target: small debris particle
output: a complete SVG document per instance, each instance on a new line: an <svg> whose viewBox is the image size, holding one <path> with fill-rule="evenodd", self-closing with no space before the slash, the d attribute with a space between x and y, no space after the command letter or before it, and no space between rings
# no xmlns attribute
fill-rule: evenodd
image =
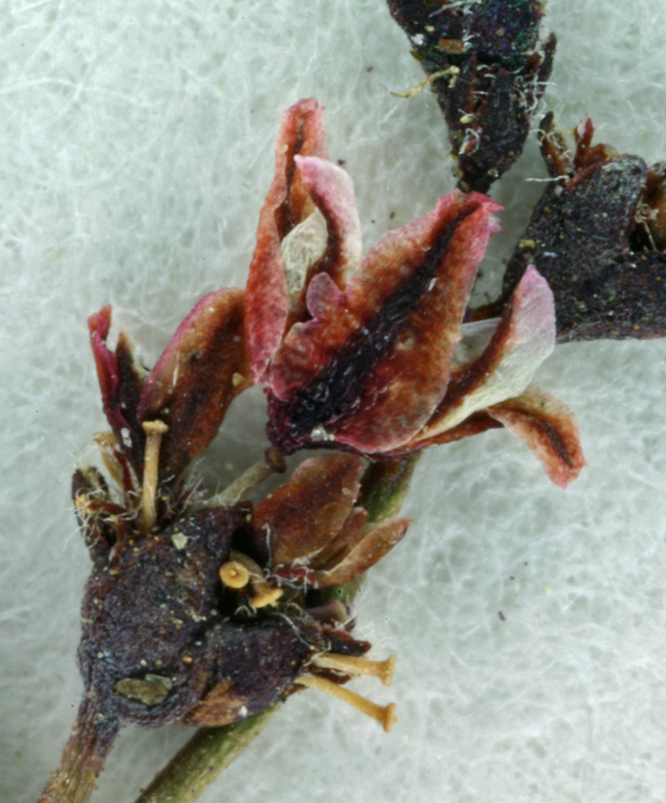
<svg viewBox="0 0 666 803"><path fill-rule="evenodd" d="M172 534L171 539L174 546L177 550L181 550L185 548L187 544L188 540L187 536L180 532L181 531L177 531Z"/></svg>
<svg viewBox="0 0 666 803"><path fill-rule="evenodd" d="M450 55L458 55L464 53L465 49L465 45L463 41L459 39L446 38L438 39L437 46L438 50Z"/></svg>

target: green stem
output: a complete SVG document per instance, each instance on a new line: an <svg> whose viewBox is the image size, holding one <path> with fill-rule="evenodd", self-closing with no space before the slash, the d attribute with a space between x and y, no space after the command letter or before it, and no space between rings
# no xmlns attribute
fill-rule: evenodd
<svg viewBox="0 0 666 803"><path fill-rule="evenodd" d="M368 510L368 523L378 523L394 517L398 514L408 491L411 479L414 471L422 453L418 453L412 456L399 461L389 461L377 462L370 465L363 477L359 496L356 504Z"/></svg>
<svg viewBox="0 0 666 803"><path fill-rule="evenodd" d="M154 779L148 788L141 794L135 803L190 803L196 800L199 796L254 739L264 728L280 706L278 705L233 725L209 729L200 729L195 735L163 769Z"/></svg>
<svg viewBox="0 0 666 803"><path fill-rule="evenodd" d="M201 729L161 771L134 803L192 803L251 742L261 731L280 706L274 707L236 724L210 729ZM397 514L408 490L410 482L419 454L401 461L391 461L372 464L364 474L358 504L368 509L368 523L377 523L393 517ZM358 587L358 579L336 589L338 597L342 596L346 600L352 600Z"/></svg>
<svg viewBox="0 0 666 803"><path fill-rule="evenodd" d="M274 469L263 460L256 463L247 470L237 479L221 492L213 496L205 502L206 507L229 506L236 504L246 493L254 487L262 482L274 473Z"/></svg>

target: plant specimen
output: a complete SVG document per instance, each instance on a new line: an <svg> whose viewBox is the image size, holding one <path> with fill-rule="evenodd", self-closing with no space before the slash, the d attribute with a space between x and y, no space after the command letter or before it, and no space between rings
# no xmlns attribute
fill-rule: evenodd
<svg viewBox="0 0 666 803"><path fill-rule="evenodd" d="M573 132L573 144L555 125L553 112L548 112L540 122L538 135L542 154L552 180L541 198L507 266L499 299L472 313L475 320L500 314L529 266L534 266L546 278L555 296L558 342L607 338L651 338L666 334L666 319L664 315L666 168L662 162L648 167L642 157L618 153L608 145L592 146L593 126L589 118ZM536 0L387 0L392 16L410 37L414 55L421 61L445 116L462 189L485 191L520 155L553 65L556 41L552 33L543 44L537 38L544 5Z"/></svg>
<svg viewBox="0 0 666 803"><path fill-rule="evenodd" d="M294 692L309 686L341 696L391 729L396 706L379 707L340 686L357 674L372 674L389 683L393 664L363 658L371 645L354 638L345 588L403 539L409 521L395 517L414 463L409 456L425 447L503 425L524 440L542 462L550 478L563 488L584 466L575 420L564 405L530 385L535 370L555 347L554 297L536 268L528 267L499 318L467 323L469 295L499 207L483 195L454 192L423 217L386 235L361 260L358 217L350 177L327 159L321 107L307 99L286 111L277 141L275 177L262 210L247 291L224 289L205 296L185 319L151 372L141 364L128 337L120 333L114 351L108 347L111 307L89 317L89 325L104 409L112 432L97 435L106 473L86 465L74 472L72 492L77 517L94 565L83 600L79 664L84 680L84 698L60 766L42 794L42 803L86 801L122 721L152 727L173 721L210 728L238 726L245 731ZM254 382L263 385L269 398L268 434L274 444L263 465L220 496L207 497L186 469L212 441L231 401ZM280 455L316 445L343 451L305 459L289 480L255 506L241 498L251 486L282 466Z"/></svg>

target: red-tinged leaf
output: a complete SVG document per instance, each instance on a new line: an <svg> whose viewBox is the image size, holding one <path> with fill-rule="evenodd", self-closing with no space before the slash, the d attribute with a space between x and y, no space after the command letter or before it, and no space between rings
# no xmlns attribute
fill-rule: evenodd
<svg viewBox="0 0 666 803"><path fill-rule="evenodd" d="M104 411L111 425L115 429L115 423L112 419L115 415L115 406L117 398L119 382L118 369L114 353L107 348L106 341L111 324L112 310L111 305L107 305L100 312L92 314L88 319L88 325L90 333L91 345L96 365L98 380L101 391Z"/></svg>
<svg viewBox="0 0 666 803"><path fill-rule="evenodd" d="M349 554L365 536L364 526L368 515L367 511L361 507L356 507L351 512L338 534L334 536L324 548L310 560L310 566L314 569L328 570L332 568Z"/></svg>
<svg viewBox="0 0 666 803"><path fill-rule="evenodd" d="M244 308L243 290L225 289L210 294L201 299L180 326L145 382L141 396L138 413L140 421L160 419L170 427L162 440L160 458L161 477L166 480L182 471L188 463L205 449L214 437L232 400L252 384L243 330Z"/></svg>
<svg viewBox="0 0 666 803"><path fill-rule="evenodd" d="M127 423L127 428L122 430L119 435L115 433L125 452L130 458L139 479L143 477L143 459L145 440L145 434L142 429L137 414L138 406L146 374L145 368L135 359L132 341L121 331L118 336L115 354L118 369L119 381L117 403L119 412Z"/></svg>
<svg viewBox="0 0 666 803"><path fill-rule="evenodd" d="M500 422L515 435L523 440L541 461L548 476L559 487L564 488L575 479L586 464L579 441L578 427L574 416L566 406L550 395L532 385L521 396L488 409L488 414Z"/></svg>
<svg viewBox="0 0 666 803"><path fill-rule="evenodd" d="M316 102L312 99L300 101L285 112L277 139L275 171L274 178L260 214L256 246L249 272L246 303L246 328L252 372L257 383L264 376L267 366L283 335L288 315L288 287L280 251L281 242L292 229L308 217L315 208L294 160L295 155L327 157L326 145L321 110Z"/></svg>
<svg viewBox="0 0 666 803"><path fill-rule="evenodd" d="M311 458L302 463L287 482L259 503L255 511L256 538L259 548L263 547L263 541L269 538L271 565L275 567L296 562L302 563L322 550L335 534L339 532L349 515L358 494L363 466L361 458L354 455L337 454Z"/></svg>
<svg viewBox="0 0 666 803"><path fill-rule="evenodd" d="M111 323L112 309L109 304L101 311L90 316L88 320L92 347L102 396L104 412L118 442L130 460L137 475L141 480L143 468L142 463L144 436L137 419L137 407L143 383L144 370L137 363L134 357L131 343L124 333L120 332L115 353L108 349L106 342Z"/></svg>
<svg viewBox="0 0 666 803"><path fill-rule="evenodd" d="M460 337L460 326L479 262L496 223L491 213L500 208L484 196L455 192L439 201L434 212L381 238L351 277L343 294L325 274L317 274L311 282L307 301L313 320L292 327L272 361L269 386L276 399L271 405L271 436L278 447L288 452L322 437L370 454L397 448L421 430L441 400L448 382L452 355Z"/></svg>
<svg viewBox="0 0 666 803"><path fill-rule="evenodd" d="M360 264L362 252L361 226L356 205L352 180L346 172L328 160L315 157L296 156L295 162L312 199L326 221L327 229L327 241L326 252L316 267L317 272L326 272L342 291L346 287L348 277Z"/></svg>
<svg viewBox="0 0 666 803"><path fill-rule="evenodd" d="M555 343L555 318L552 292L547 283L531 265L516 288L488 345L477 359L454 372L445 396L419 437L427 441L457 425L474 413L505 400L519 396L529 385L536 370L552 351Z"/></svg>
<svg viewBox="0 0 666 803"><path fill-rule="evenodd" d="M324 588L343 584L356 578L368 569L386 554L403 538L410 523L410 519L394 519L382 523L367 531L364 537L353 550L330 570L312 571L310 578L312 585L316 588Z"/></svg>
<svg viewBox="0 0 666 803"><path fill-rule="evenodd" d="M431 446L444 444L482 433L489 429L499 428L503 426L499 421L494 419L486 411L475 413L459 424L435 436L428 438L423 438L419 435L395 451L389 452L377 457L392 459L401 459L414 453Z"/></svg>

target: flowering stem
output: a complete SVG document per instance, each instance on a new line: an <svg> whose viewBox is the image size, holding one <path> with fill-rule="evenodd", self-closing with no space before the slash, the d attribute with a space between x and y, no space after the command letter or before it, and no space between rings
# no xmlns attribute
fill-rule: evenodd
<svg viewBox="0 0 666 803"><path fill-rule="evenodd" d="M269 450L270 454L264 459L254 464L239 477L222 491L206 501L206 507L229 506L235 504L250 490L261 483L274 473L282 473L285 469L284 460L278 455L273 454L273 450Z"/></svg>
<svg viewBox="0 0 666 803"><path fill-rule="evenodd" d="M91 699L84 697L80 707L68 742L63 752L60 764L53 774L37 803L86 803L95 787L95 782L118 731L118 722L103 716L98 710Z"/></svg>
<svg viewBox="0 0 666 803"><path fill-rule="evenodd" d="M263 729L280 706L278 705L236 724L217 728L201 729L162 770L143 793L136 799L135 803L192 803L250 743ZM368 523L377 523L393 517L397 514L408 490L410 481L420 455L416 455L405 460L375 463L365 472L358 501L368 512ZM358 588L357 580L339 587L337 597L343 596L346 601L351 601Z"/></svg>

